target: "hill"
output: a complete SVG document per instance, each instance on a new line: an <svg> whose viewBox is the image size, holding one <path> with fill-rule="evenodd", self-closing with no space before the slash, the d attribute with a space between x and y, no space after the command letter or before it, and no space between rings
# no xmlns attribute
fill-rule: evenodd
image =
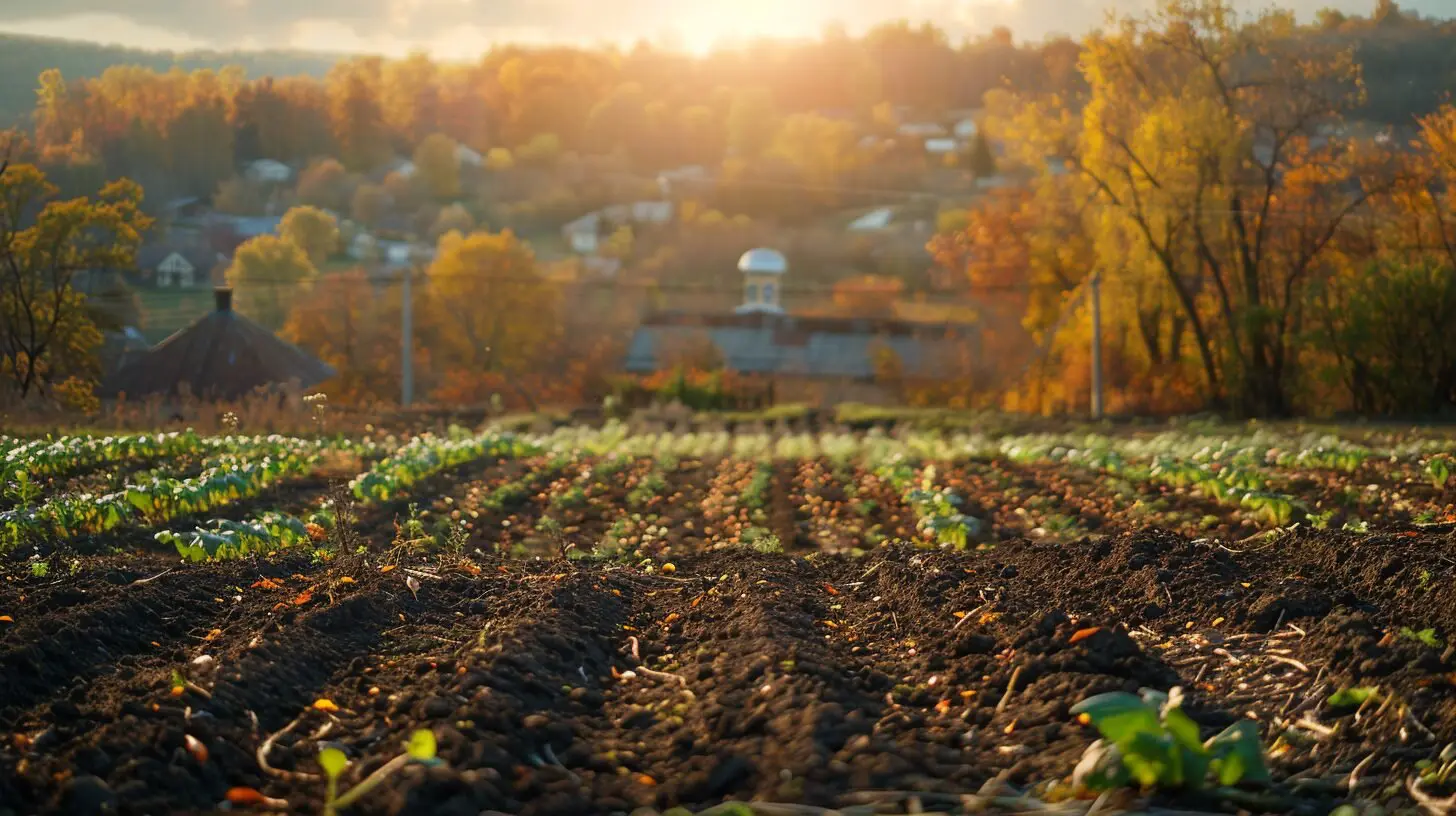
<svg viewBox="0 0 1456 816"><path fill-rule="evenodd" d="M38 75L45 70L58 67L67 78L94 77L113 65L137 65L164 72L175 66L188 71L206 68L217 69L230 65L241 65L250 77L269 75L324 75L340 55L292 51L210 51L174 52L145 50L77 41L8 34L0 34L0 127L24 122L34 109Z"/></svg>

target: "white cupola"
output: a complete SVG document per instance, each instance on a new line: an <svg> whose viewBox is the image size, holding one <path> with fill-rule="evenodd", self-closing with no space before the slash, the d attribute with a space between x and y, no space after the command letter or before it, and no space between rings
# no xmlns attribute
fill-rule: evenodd
<svg viewBox="0 0 1456 816"><path fill-rule="evenodd" d="M740 314L757 312L782 313L781 298L782 278L788 270L787 260L780 252L767 248L755 248L745 253L740 259L738 267L744 278L744 293L743 302L735 311Z"/></svg>

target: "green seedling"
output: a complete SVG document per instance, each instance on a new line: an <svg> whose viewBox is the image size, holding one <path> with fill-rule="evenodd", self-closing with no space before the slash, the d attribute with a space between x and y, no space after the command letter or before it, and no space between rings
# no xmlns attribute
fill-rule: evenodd
<svg viewBox="0 0 1456 816"><path fill-rule="evenodd" d="M1427 459L1424 465L1424 471L1432 484L1438 490L1443 489L1452 472L1452 457L1447 454L1438 454Z"/></svg>
<svg viewBox="0 0 1456 816"><path fill-rule="evenodd" d="M1419 642L1432 648L1444 648L1445 644L1443 640L1438 636L1433 628L1428 628L1416 631L1410 627L1403 627L1401 630L1401 635L1406 638Z"/></svg>
<svg viewBox="0 0 1456 816"><path fill-rule="evenodd" d="M1144 789L1199 789L1207 786L1210 775L1223 787L1245 782L1267 782L1270 778L1255 723L1243 719L1207 741L1201 741L1197 725L1181 710L1182 692L1177 688L1168 693L1145 689L1140 696L1117 691L1091 697L1072 708L1073 715L1096 728L1103 737L1089 748L1074 773L1074 782L1092 790L1106 790L1136 783Z"/></svg>
<svg viewBox="0 0 1456 816"><path fill-rule="evenodd" d="M1380 690L1378 686L1369 686L1367 687L1354 687L1341 689L1330 695L1328 702L1333 708L1347 708L1358 707L1373 699L1378 698Z"/></svg>
<svg viewBox="0 0 1456 816"><path fill-rule="evenodd" d="M433 766L442 762L436 757L437 745L434 734L426 728L411 733L405 752L395 757L347 791L339 795L337 786L338 780L349 764L347 757L342 750L334 746L325 747L318 754L318 761L325 774L327 783L324 816L336 816L338 811L352 804L376 788L391 776L411 763Z"/></svg>

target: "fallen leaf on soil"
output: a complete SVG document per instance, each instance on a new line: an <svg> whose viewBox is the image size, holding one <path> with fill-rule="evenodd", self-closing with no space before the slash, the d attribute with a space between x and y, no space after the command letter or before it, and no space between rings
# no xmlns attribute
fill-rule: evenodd
<svg viewBox="0 0 1456 816"><path fill-rule="evenodd" d="M319 698L313 703L313 708L319 711L327 713L336 713L339 709L338 705L331 700L326 698Z"/></svg>
<svg viewBox="0 0 1456 816"><path fill-rule="evenodd" d="M997 621L1001 616L1001 614L996 612L987 612L982 614L979 620L979 625L985 625Z"/></svg>
<svg viewBox="0 0 1456 816"><path fill-rule="evenodd" d="M380 568L379 573L387 573L395 569L397 565L385 565Z"/></svg>
<svg viewBox="0 0 1456 816"><path fill-rule="evenodd" d="M13 623L14 619L8 615L0 615L0 622L9 623Z"/></svg>
<svg viewBox="0 0 1456 816"><path fill-rule="evenodd" d="M700 594L692 600L690 604L690 608L696 608L701 602L705 596L705 594Z"/></svg>
<svg viewBox="0 0 1456 816"><path fill-rule="evenodd" d="M673 563L669 562L662 565L662 571L665 573L671 573L676 571L676 567Z"/></svg>
<svg viewBox="0 0 1456 816"><path fill-rule="evenodd" d="M1101 627L1090 627L1076 631L1069 639L1069 644L1074 644L1091 636L1102 630Z"/></svg>
<svg viewBox="0 0 1456 816"><path fill-rule="evenodd" d="M269 578L263 578L251 585L252 588L258 588L268 590L274 590L282 588L282 584Z"/></svg>
<svg viewBox="0 0 1456 816"><path fill-rule="evenodd" d="M345 576L339 579L339 584L352 584L356 582L352 577Z"/></svg>
<svg viewBox="0 0 1456 816"><path fill-rule="evenodd" d="M825 582L823 585L824 589L831 595L838 595L841 593L829 583Z"/></svg>
<svg viewBox="0 0 1456 816"><path fill-rule="evenodd" d="M936 704L935 709L938 713L943 714L948 713L951 707L951 702L947 699L943 699Z"/></svg>
<svg viewBox="0 0 1456 816"><path fill-rule="evenodd" d="M210 630L204 638L205 641L211 641L222 635L223 631L217 628Z"/></svg>
<svg viewBox="0 0 1456 816"><path fill-rule="evenodd" d="M231 803L241 805L251 805L264 803L269 798L255 789L246 787L235 787L228 790L226 796L226 800Z"/></svg>
<svg viewBox="0 0 1456 816"><path fill-rule="evenodd" d="M309 603L313 597L313 588L309 588L295 597L292 602L294 605L299 606Z"/></svg>
<svg viewBox="0 0 1456 816"><path fill-rule="evenodd" d="M637 777L637 781L644 786L655 786L657 783L654 778L646 774L642 774Z"/></svg>
<svg viewBox="0 0 1456 816"><path fill-rule="evenodd" d="M675 621L681 617L678 613L674 612L669 614L664 620L664 625L668 625Z"/></svg>
<svg viewBox="0 0 1456 816"><path fill-rule="evenodd" d="M953 617L958 618L956 619L961 619L966 617L968 613L964 611L957 611L953 613Z"/></svg>

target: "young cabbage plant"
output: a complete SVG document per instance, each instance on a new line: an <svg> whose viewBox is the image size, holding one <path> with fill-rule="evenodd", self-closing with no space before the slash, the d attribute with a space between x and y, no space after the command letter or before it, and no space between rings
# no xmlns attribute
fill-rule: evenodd
<svg viewBox="0 0 1456 816"><path fill-rule="evenodd" d="M1210 776L1222 787L1245 782L1268 782L1270 778L1255 723L1243 719L1207 741L1201 740L1198 726L1182 710L1182 690L1176 687L1168 693L1145 689L1140 696L1119 692L1096 695L1074 706L1071 713L1098 730L1102 737L1089 748L1074 772L1074 782L1091 790L1106 790L1134 783L1145 789L1202 789L1208 784Z"/></svg>

